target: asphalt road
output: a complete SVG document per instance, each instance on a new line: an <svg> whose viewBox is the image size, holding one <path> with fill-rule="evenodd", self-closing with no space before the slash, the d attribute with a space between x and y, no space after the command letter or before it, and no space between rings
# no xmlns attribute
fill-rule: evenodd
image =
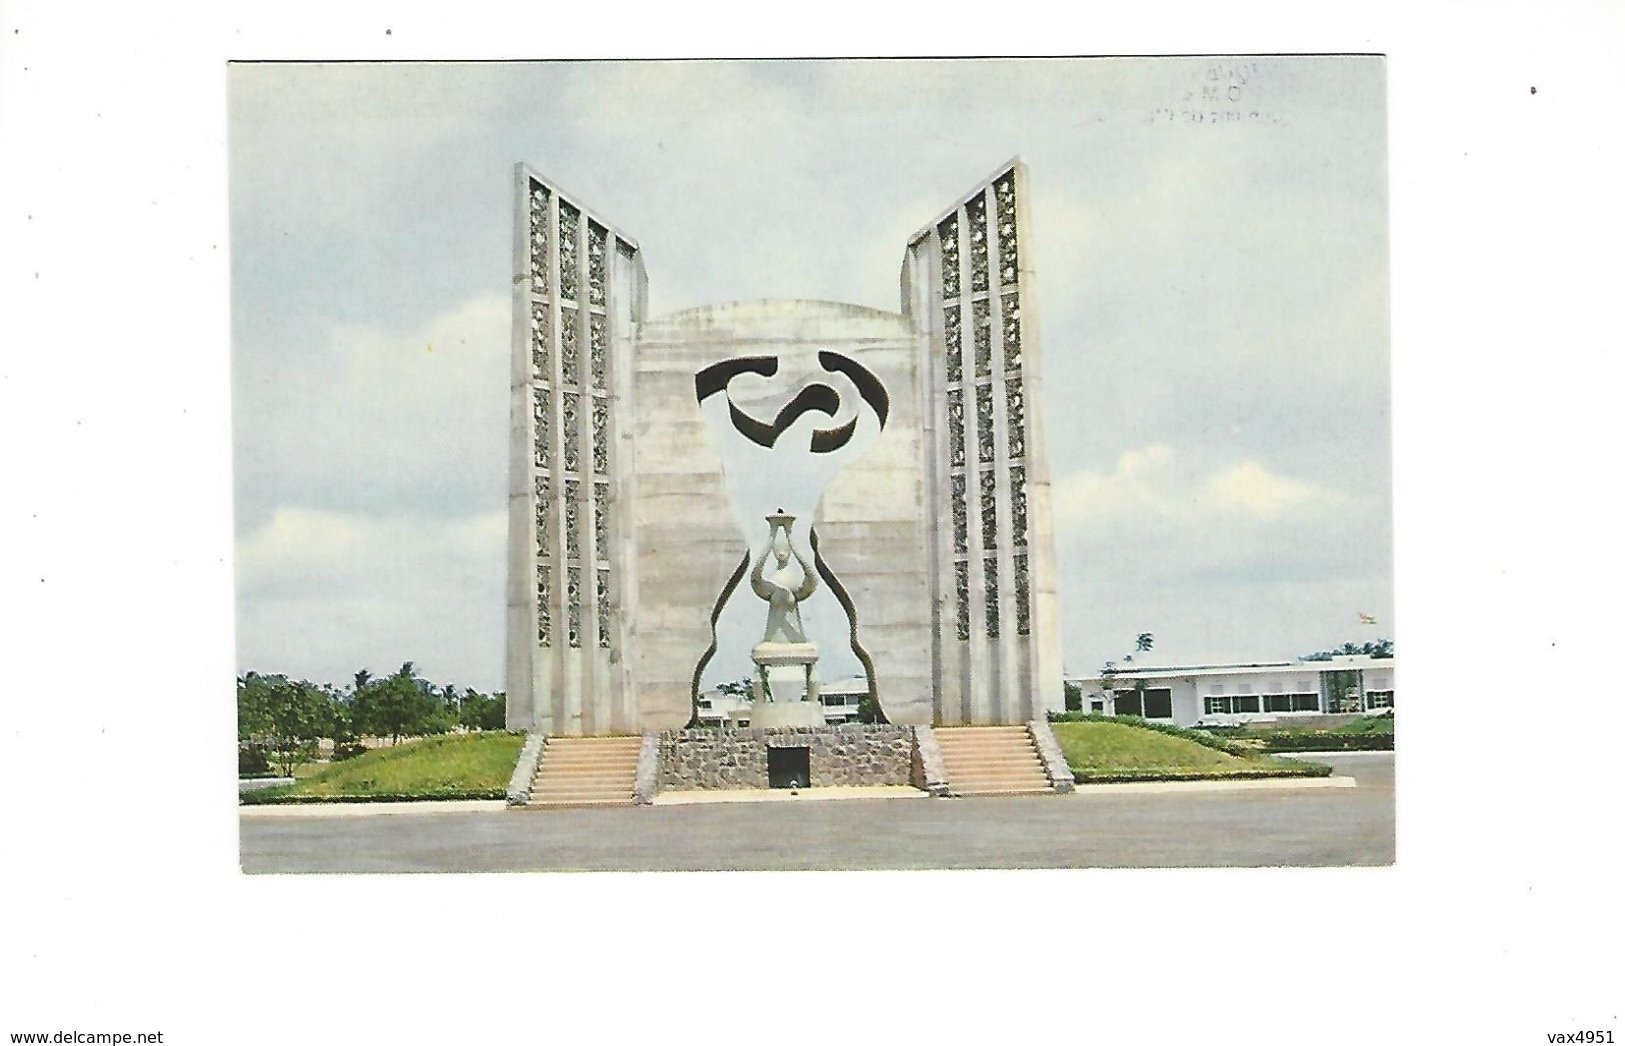
<svg viewBox="0 0 1625 1046"><path fill-rule="evenodd" d="M1394 777L1392 752L1310 755L1358 781L1357 787L1147 794L1133 793L941 800L909 799L755 803L522 812L467 812L357 817L241 817L241 864L246 872L353 872L969 869L989 868L1387 865L1394 861Z"/></svg>

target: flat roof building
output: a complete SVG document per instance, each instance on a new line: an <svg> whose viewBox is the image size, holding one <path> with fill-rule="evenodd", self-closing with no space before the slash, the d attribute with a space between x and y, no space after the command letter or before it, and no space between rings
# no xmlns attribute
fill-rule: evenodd
<svg viewBox="0 0 1625 1046"><path fill-rule="evenodd" d="M1082 712L1106 715L1136 715L1181 726L1224 725L1331 714L1391 714L1395 697L1395 659L1355 655L1342 655L1322 660L1168 666L1129 665L1114 671L1104 683L1100 677L1070 680L1082 689Z"/></svg>

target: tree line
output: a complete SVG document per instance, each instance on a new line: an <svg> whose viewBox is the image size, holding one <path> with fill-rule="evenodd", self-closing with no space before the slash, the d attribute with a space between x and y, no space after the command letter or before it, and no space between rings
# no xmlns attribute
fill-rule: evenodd
<svg viewBox="0 0 1625 1046"><path fill-rule="evenodd" d="M1394 640L1384 638L1373 642L1369 641L1359 644L1345 642L1341 647L1317 652L1303 656L1302 661L1329 661L1338 656L1353 655L1364 655L1376 659L1394 658Z"/></svg>
<svg viewBox="0 0 1625 1046"><path fill-rule="evenodd" d="M363 668L348 686L289 679L286 675L247 672L237 679L239 773L258 772L274 768L286 777L295 765L314 758L323 739L332 739L334 760L348 758L363 752L362 737L390 738L393 743L405 737L445 734L460 728L469 731L502 729L505 724L505 693L486 694L449 684L440 686L418 676L409 660L394 673L379 679Z"/></svg>

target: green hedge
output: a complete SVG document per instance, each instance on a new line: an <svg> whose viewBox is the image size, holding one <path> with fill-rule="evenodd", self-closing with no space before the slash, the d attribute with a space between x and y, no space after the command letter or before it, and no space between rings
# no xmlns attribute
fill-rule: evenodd
<svg viewBox="0 0 1625 1046"><path fill-rule="evenodd" d="M239 800L241 805L276 805L338 803L397 802L441 800L481 800L506 798L506 789L471 790L467 789L406 794L396 793L319 795L291 795L286 791L293 786L280 786L241 793Z"/></svg>
<svg viewBox="0 0 1625 1046"><path fill-rule="evenodd" d="M1127 783L1285 778L1318 778L1331 776L1333 769L1330 765L1304 762L1299 767L1264 770L1246 770L1219 772L1152 770L1140 772L1128 771L1094 772L1073 770L1074 782L1078 784L1109 783Z"/></svg>
<svg viewBox="0 0 1625 1046"><path fill-rule="evenodd" d="M1261 738L1263 751L1270 752L1390 751L1394 750L1394 734L1311 733L1269 733Z"/></svg>

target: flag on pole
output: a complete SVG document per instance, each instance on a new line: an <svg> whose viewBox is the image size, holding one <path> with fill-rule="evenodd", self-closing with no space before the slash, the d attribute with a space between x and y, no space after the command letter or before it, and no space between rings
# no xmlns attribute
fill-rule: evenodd
<svg viewBox="0 0 1625 1046"><path fill-rule="evenodd" d="M1363 612L1357 613L1361 625L1377 625L1377 619L1373 616Z"/></svg>

